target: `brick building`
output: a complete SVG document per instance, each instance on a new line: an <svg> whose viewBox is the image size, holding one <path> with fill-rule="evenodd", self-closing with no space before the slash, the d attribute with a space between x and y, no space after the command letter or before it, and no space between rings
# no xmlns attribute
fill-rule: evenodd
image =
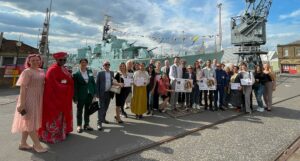
<svg viewBox="0 0 300 161"><path fill-rule="evenodd" d="M13 68L16 66L21 69L23 67L26 57L31 53L38 53L38 49L23 43L16 40L10 40L6 39L3 37L3 33L1 31L0 38L0 87L3 86L11 85L12 80L11 75L8 71L7 68Z"/></svg>
<svg viewBox="0 0 300 161"><path fill-rule="evenodd" d="M279 60L279 65L282 73L300 74L300 40L284 45L277 45L278 56Z"/></svg>

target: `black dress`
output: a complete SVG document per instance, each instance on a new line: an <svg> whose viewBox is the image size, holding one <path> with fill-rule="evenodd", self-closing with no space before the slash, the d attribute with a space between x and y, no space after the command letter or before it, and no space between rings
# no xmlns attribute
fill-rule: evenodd
<svg viewBox="0 0 300 161"><path fill-rule="evenodd" d="M126 88L121 88L121 90L120 94L116 94L116 106L119 106L117 107L122 106L120 107L124 106L125 102L129 92L128 91ZM118 72L117 72L114 78L116 79L118 83L124 83L124 79L122 78L122 74Z"/></svg>
<svg viewBox="0 0 300 161"><path fill-rule="evenodd" d="M241 90L230 90L230 104L231 102L232 106L237 107L241 107L243 103L243 94ZM237 75L232 83L241 83L240 78L240 77L241 76Z"/></svg>

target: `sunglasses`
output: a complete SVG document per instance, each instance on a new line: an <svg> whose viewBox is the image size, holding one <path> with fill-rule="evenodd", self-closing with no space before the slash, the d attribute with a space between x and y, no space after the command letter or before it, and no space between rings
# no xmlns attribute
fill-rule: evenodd
<svg viewBox="0 0 300 161"><path fill-rule="evenodd" d="M104 66L110 66L110 64L104 64Z"/></svg>
<svg viewBox="0 0 300 161"><path fill-rule="evenodd" d="M58 59L58 61L62 61L60 62L65 61L66 61L66 59Z"/></svg>

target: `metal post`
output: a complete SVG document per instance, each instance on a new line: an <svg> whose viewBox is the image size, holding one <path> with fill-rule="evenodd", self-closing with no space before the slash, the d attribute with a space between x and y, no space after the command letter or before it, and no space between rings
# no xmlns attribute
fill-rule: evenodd
<svg viewBox="0 0 300 161"><path fill-rule="evenodd" d="M17 68L18 64L19 52L19 50L22 44L19 40L16 44L16 49L17 53L15 65L15 70L14 68L12 75L13 73L13 80L12 87L15 87L16 85L16 83L17 77L19 73Z"/></svg>
<svg viewBox="0 0 300 161"><path fill-rule="evenodd" d="M222 8L222 3L220 3L216 6L219 8L219 48L220 52L222 49L222 20L221 22L222 16L221 12Z"/></svg>

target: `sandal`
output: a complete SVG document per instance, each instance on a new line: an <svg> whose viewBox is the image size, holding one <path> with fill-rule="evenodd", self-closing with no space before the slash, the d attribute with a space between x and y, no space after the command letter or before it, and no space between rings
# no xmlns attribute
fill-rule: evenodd
<svg viewBox="0 0 300 161"><path fill-rule="evenodd" d="M20 150L31 150L33 147L29 145L22 145L20 144L18 148Z"/></svg>
<svg viewBox="0 0 300 161"><path fill-rule="evenodd" d="M44 153L48 151L46 148L37 149L34 145L33 147L33 150L38 153Z"/></svg>

